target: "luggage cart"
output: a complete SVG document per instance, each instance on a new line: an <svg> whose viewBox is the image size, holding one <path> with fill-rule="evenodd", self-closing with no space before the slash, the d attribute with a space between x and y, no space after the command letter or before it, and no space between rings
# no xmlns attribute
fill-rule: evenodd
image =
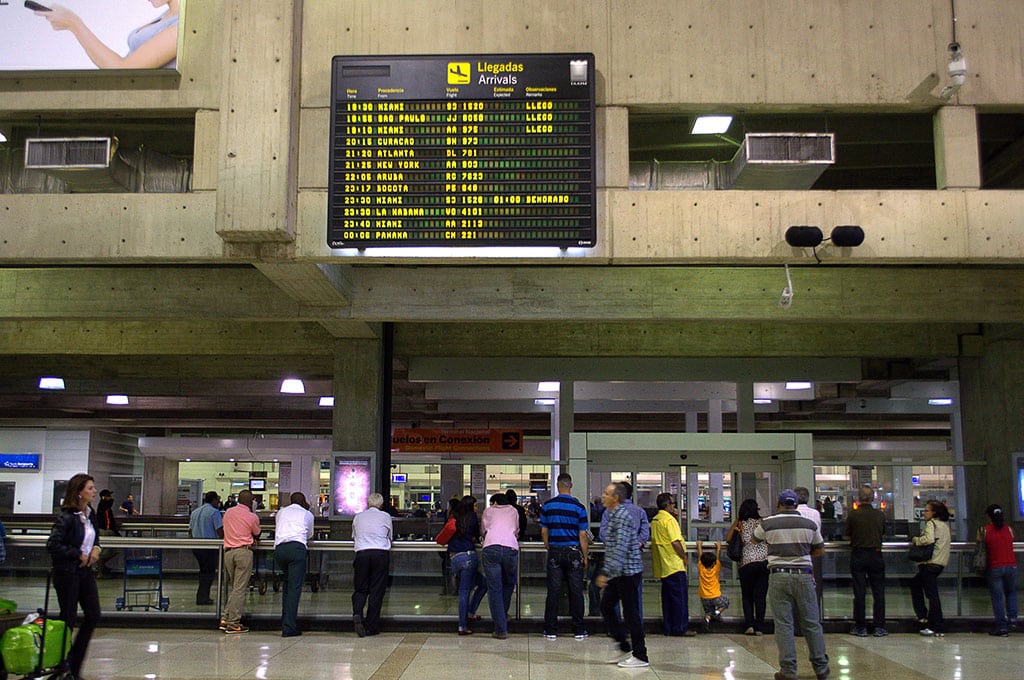
<svg viewBox="0 0 1024 680"><path fill-rule="evenodd" d="M136 607L143 607L147 612L151 608L167 611L169 607L169 598L164 597L162 591L163 582L162 569L162 549L125 549L124 554L123 595L115 600L115 608L119 611L125 609L132 610ZM145 587L129 588L129 578L141 577L146 579ZM150 595L156 594L155 602ZM152 587L155 579L156 585Z"/></svg>
<svg viewBox="0 0 1024 680"><path fill-rule="evenodd" d="M262 550L253 547L253 566L249 584L249 591L255 590L261 595L265 595L272 579L275 583L274 591L276 592L280 589L276 584L276 573L273 573L275 565L273 557L273 550ZM266 576L261 574L261 566L264 574L271 573L270 579Z"/></svg>

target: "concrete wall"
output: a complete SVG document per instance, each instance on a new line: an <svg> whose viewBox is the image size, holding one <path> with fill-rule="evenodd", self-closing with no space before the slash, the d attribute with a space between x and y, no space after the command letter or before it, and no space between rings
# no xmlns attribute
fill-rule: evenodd
<svg viewBox="0 0 1024 680"><path fill-rule="evenodd" d="M1024 197L1017 191L981 192L968 189L928 192L624 192L629 110L707 112L723 106L750 112L831 110L933 112L946 103L936 96L945 81L952 21L947 0L861 0L857 2L788 0L582 0L553 3L543 0L392 0L386 1L270 0L255 6L239 0L211 0L187 5L179 83L103 75L84 96L81 80L0 79L6 93L0 115L109 110L196 112L195 191L189 195L95 196L0 196L0 262L160 261L251 261L255 256L331 260L325 241L327 148L331 58L337 54L593 51L597 59L602 187L598 246L583 256L594 263L687 263L793 259L804 256L784 246L782 235L789 224L870 224L864 247L834 257L862 262L1007 261L1023 256L1019 232ZM959 4L957 28L969 68L968 81L951 103L985 112L1024 107L1019 27L1024 21L1024 3L981 0ZM25 227L40 223L52 226L43 231Z"/></svg>

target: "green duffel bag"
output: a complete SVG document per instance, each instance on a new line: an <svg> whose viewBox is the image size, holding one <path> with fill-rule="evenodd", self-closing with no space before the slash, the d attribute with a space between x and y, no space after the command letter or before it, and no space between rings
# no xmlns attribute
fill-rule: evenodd
<svg viewBox="0 0 1024 680"><path fill-rule="evenodd" d="M13 601L5 598L0 598L0 615L6 614L10 614L16 612L17 608L17 604Z"/></svg>

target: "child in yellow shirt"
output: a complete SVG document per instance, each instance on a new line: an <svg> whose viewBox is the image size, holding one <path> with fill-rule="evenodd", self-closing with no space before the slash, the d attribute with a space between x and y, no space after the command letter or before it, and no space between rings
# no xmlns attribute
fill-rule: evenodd
<svg viewBox="0 0 1024 680"><path fill-rule="evenodd" d="M721 594L720 575L721 564L719 559L721 543L716 540L714 553L710 552L704 552L702 541L697 541L697 548L699 559L698 565L699 573L699 595L704 612L704 632L710 632L711 620L721 621L721 612L729 606L729 599Z"/></svg>

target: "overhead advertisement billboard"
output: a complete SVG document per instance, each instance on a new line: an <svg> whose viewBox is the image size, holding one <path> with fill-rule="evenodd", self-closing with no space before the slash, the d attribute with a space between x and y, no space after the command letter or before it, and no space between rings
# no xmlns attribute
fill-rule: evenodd
<svg viewBox="0 0 1024 680"><path fill-rule="evenodd" d="M184 0L170 0L155 3L144 0L99 1L95 0L0 0L0 71L47 75L68 72L120 70L149 71L156 73L176 73L180 42L179 28L184 10Z"/></svg>

